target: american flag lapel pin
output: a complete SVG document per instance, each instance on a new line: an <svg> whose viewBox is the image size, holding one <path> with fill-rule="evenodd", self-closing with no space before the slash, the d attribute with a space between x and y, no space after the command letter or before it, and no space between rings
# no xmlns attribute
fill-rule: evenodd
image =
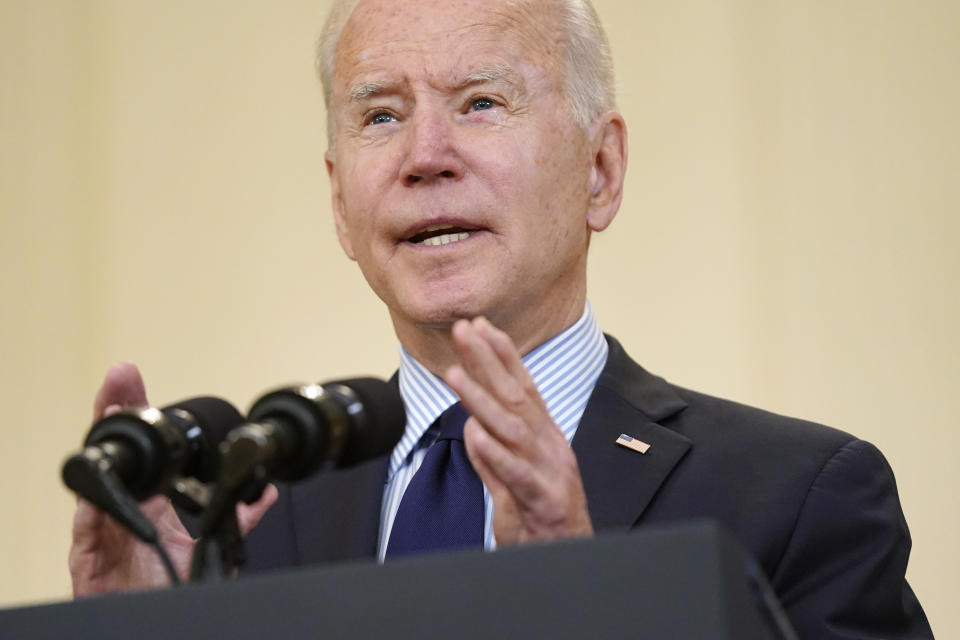
<svg viewBox="0 0 960 640"><path fill-rule="evenodd" d="M647 443L632 437L625 434L622 434L617 438L616 443L620 445L638 452L644 454L649 450L651 445Z"/></svg>

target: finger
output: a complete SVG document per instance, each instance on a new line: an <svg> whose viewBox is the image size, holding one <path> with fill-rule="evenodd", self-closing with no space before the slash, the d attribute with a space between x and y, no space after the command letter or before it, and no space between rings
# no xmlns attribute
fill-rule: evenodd
<svg viewBox="0 0 960 640"><path fill-rule="evenodd" d="M531 429L539 435L550 434L558 429L552 417L532 375L520 356L509 335L494 326L485 318L480 318L477 324L477 329L480 335L487 343L508 372L525 394L525 401L530 408L526 415Z"/></svg>
<svg viewBox="0 0 960 640"><path fill-rule="evenodd" d="M260 521L270 507L277 501L279 494L277 487L269 483L264 489L260 498L251 505L239 504L237 508L237 517L239 526L241 531L241 535L246 536Z"/></svg>
<svg viewBox="0 0 960 640"><path fill-rule="evenodd" d="M524 392L507 370L492 348L480 334L477 325L478 319L473 322L463 320L456 322L452 329L453 341L463 367L471 377L510 409L519 412L526 398Z"/></svg>
<svg viewBox="0 0 960 640"><path fill-rule="evenodd" d="M481 317L470 323L463 322L454 337L461 340L458 352L462 354L462 364L469 375L509 411L521 417L524 422L523 427L535 433L541 433L546 429L554 429L553 422L533 380L508 336L500 332L496 337L516 375L511 374L486 338L481 335L481 327L485 326L490 330L496 331L490 323ZM484 426L492 426L485 419Z"/></svg>
<svg viewBox="0 0 960 640"><path fill-rule="evenodd" d="M513 543L527 540L592 535L593 528L575 459L563 460L563 456L557 456L558 468L547 470L515 455L487 433L479 423L468 420L465 426L465 444L472 464L487 485L494 503L494 527L498 543Z"/></svg>
<svg viewBox="0 0 960 640"><path fill-rule="evenodd" d="M496 476L476 450L477 432L484 429L471 417L465 424L464 439L466 450L471 463L487 489L493 503L494 513L493 527L498 544L505 545L518 543L524 539L523 530L523 522L516 503L506 485Z"/></svg>
<svg viewBox="0 0 960 640"><path fill-rule="evenodd" d="M479 384L459 365L454 365L447 372L444 378L447 383L457 394L468 411L481 425L484 430L511 448L520 451L526 450L532 434L523 417L503 406L489 391Z"/></svg>
<svg viewBox="0 0 960 640"><path fill-rule="evenodd" d="M119 404L111 404L104 409L102 413L102 417L108 417L116 414L122 411L123 407Z"/></svg>
<svg viewBox="0 0 960 640"><path fill-rule="evenodd" d="M530 461L540 456L529 447L533 438L542 436L549 439L562 438L533 380L509 336L496 328L484 318L478 317L471 322L460 321L453 326L452 334L465 374L464 379L454 372L454 381L447 381L461 397L472 414L479 418L483 427L509 447L515 449L523 447L523 453ZM490 402L491 398L503 406ZM485 393L481 393L476 387L480 387Z"/></svg>
<svg viewBox="0 0 960 640"><path fill-rule="evenodd" d="M490 493L496 504L500 496L509 493L505 486L484 461L481 455L476 452L476 443L478 439L482 439L483 435L476 435L476 431L484 431L482 427L475 418L469 417L464 426L464 444L469 459L475 470Z"/></svg>
<svg viewBox="0 0 960 640"><path fill-rule="evenodd" d="M465 425L465 446L469 442L468 455L478 471L482 468L490 480L488 488L493 496L493 487L497 486L510 494L512 498L522 505L531 505L546 492L533 465L514 453L495 438L476 421L468 421Z"/></svg>
<svg viewBox="0 0 960 640"><path fill-rule="evenodd" d="M549 414L546 405L532 376L524 364L521 357L512 340L506 333L498 329L483 316L474 320L473 326L478 338L499 362L501 379L509 382L513 387L512 392L523 396L514 400L516 404L514 409L528 420L529 426L536 431L545 428L553 428L553 420L543 420Z"/></svg>
<svg viewBox="0 0 960 640"><path fill-rule="evenodd" d="M135 364L127 362L120 362L109 367L103 382L97 392L94 403L94 420L98 419L104 415L105 409L111 405L117 404L123 406L148 406L146 393L142 377Z"/></svg>
<svg viewBox="0 0 960 640"><path fill-rule="evenodd" d="M165 495L159 494L151 497L140 503L140 509L146 517L155 523L165 518L172 518L172 522L181 523L178 517L170 499Z"/></svg>
<svg viewBox="0 0 960 640"><path fill-rule="evenodd" d="M527 388L536 390L536 386L529 371L523 363L522 358L509 335L497 328L484 317L479 317L475 323L478 334L487 342L506 370L514 379L522 383ZM540 398L539 391L535 397Z"/></svg>
<svg viewBox="0 0 960 640"><path fill-rule="evenodd" d="M73 545L79 547L84 548L93 542L95 531L102 526L105 518L104 512L97 508L90 502L82 498L78 498L77 503L77 508L74 515L73 524Z"/></svg>
<svg viewBox="0 0 960 640"><path fill-rule="evenodd" d="M509 373L525 392L529 400L542 409L546 414L547 408L532 375L523 362L520 354L508 334L498 329L483 317L478 324L478 330L480 334L489 345Z"/></svg>

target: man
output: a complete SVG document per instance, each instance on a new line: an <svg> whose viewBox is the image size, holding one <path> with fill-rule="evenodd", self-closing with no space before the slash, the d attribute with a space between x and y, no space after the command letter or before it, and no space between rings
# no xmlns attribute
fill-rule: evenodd
<svg viewBox="0 0 960 640"><path fill-rule="evenodd" d="M779 417L677 388L641 370L613 339L603 339L586 302L586 261L591 232L605 230L619 209L627 154L625 124L613 107L612 72L604 37L591 6L578 0L353 1L336 3L321 38L321 67L328 110L329 150L326 155L338 238L387 308L404 352L397 380L409 414L407 432L392 456L284 489L280 500L272 487L257 504L240 510L241 526L249 531L252 569L378 556L382 559L394 550L405 495L438 439L436 420L458 400L470 415L462 429L468 459L482 481L485 507L476 534L485 548L577 536L693 517L714 516L736 533L760 561L802 637L922 637L931 635L921 609L903 578L910 543L890 470L876 449L841 432ZM151 554L87 504L79 505L70 565L76 594L164 583L161 567ZM147 401L136 368L122 364L109 372L94 407L96 415ZM169 506L157 498L144 505L183 572L193 543ZM620 432L652 444L643 458L614 444Z"/></svg>

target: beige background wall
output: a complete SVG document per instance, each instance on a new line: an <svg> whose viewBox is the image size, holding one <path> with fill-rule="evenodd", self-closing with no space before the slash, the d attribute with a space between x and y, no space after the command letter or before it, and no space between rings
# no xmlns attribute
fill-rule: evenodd
<svg viewBox="0 0 960 640"><path fill-rule="evenodd" d="M600 320L645 366L681 384L845 428L878 444L895 469L915 545L909 575L940 637L960 636L958 536L957 393L960 388L960 123L960 4L952 1L871 0L624 2L597 2L614 47L621 104L633 143L626 197L618 221L594 242L590 295ZM65 562L73 500L58 483L59 464L88 428L91 397L108 362L126 358L140 363L156 404L199 393L220 394L246 407L259 391L285 381L323 379L357 373L390 374L397 348L384 311L334 242L323 163L322 100L312 74L312 45L328 3L314 0L262 1L0 0L0 430L0 606L64 597L69 588Z"/></svg>

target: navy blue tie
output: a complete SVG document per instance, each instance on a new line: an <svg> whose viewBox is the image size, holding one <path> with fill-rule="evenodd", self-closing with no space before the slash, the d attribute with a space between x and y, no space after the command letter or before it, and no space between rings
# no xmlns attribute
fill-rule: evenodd
<svg viewBox="0 0 960 640"><path fill-rule="evenodd" d="M440 435L428 450L420 467L411 480L402 497L391 531L386 556L390 557L419 552L481 547L483 540L483 493L482 482L470 463L463 442L463 428L468 415L459 402L440 415Z"/></svg>

